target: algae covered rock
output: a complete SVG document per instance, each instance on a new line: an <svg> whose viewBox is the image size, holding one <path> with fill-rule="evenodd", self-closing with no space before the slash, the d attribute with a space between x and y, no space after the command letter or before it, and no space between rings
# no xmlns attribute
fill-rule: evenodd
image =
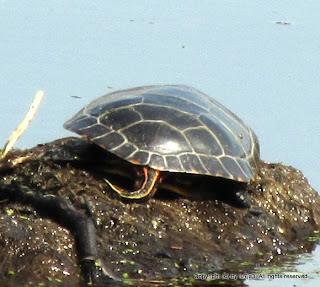
<svg viewBox="0 0 320 287"><path fill-rule="evenodd" d="M256 181L250 184L248 192L251 198L251 208L240 208L224 198L208 198L190 199L161 190L154 197L147 201L135 202L123 200L112 190L104 179L110 159L104 150L85 140L76 138L65 138L27 150L15 150L0 165L1 178L0 183L0 213L1 231L0 235L1 253L0 279L12 285L19 282L32 286L39 284L55 285L78 284L91 281L103 284L114 281L129 280L134 283L143 280L159 283L175 278L193 277L197 274L227 271L231 273L250 272L256 267L281 262L287 254L310 252L315 246L314 240L309 240L319 230L320 218L320 198L299 170L279 164L261 163ZM223 182L215 187L224 190Z"/></svg>

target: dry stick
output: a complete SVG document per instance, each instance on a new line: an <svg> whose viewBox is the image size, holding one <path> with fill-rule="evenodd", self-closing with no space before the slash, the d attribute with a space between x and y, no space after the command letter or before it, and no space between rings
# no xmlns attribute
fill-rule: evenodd
<svg viewBox="0 0 320 287"><path fill-rule="evenodd" d="M6 143L0 155L0 160L5 158L14 146L22 134L27 128L34 117L38 109L42 99L44 95L44 91L38 91L35 96L33 101L24 119L18 127L11 135L9 139Z"/></svg>

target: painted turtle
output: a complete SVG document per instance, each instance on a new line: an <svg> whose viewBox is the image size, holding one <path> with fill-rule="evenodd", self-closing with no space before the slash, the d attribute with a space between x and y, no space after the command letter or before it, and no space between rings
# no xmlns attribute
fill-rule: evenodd
<svg viewBox="0 0 320 287"><path fill-rule="evenodd" d="M234 114L207 95L191 87L175 85L166 85L162 86L147 86L112 92L93 101L64 124L64 128L86 137L104 149L134 165L140 166L143 180L132 191L115 185L107 181L111 188L123 197L137 199L153 195L165 175L174 173L178 176L182 174L191 175L191 174L228 179L234 182L242 182L247 183L255 178L259 158L259 144L257 138L251 129L247 126Z"/></svg>

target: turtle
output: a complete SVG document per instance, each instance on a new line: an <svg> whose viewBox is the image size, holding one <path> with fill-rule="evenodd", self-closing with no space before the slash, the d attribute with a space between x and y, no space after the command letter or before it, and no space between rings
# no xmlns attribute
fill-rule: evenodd
<svg viewBox="0 0 320 287"><path fill-rule="evenodd" d="M82 109L74 116L64 123L64 128L85 137L124 162L136 167L137 177L142 179L136 181L133 189L123 188L106 179L109 186L123 198L135 199L148 198L154 195L160 185L165 185L164 179L169 175L174 178L181 176L186 183L194 178L201 178L197 182L203 183L205 178L219 178L234 183L242 183L247 184L255 179L257 172L260 155L258 139L254 132L237 116L211 97L200 91L189 86L177 85L155 85L153 86L144 86L112 92L94 100ZM171 184L166 183L167 188L185 195L184 189L175 187L171 179ZM192 193L198 193L198 184L192 188Z"/></svg>

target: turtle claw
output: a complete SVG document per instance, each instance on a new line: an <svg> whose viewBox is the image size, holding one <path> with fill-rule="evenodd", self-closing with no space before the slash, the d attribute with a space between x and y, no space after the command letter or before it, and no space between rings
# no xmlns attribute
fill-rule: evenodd
<svg viewBox="0 0 320 287"><path fill-rule="evenodd" d="M238 191L237 191L231 195L228 196L228 198L224 198L221 200L231 205L239 208L243 208L250 209L251 207L251 199L246 190L240 190Z"/></svg>
<svg viewBox="0 0 320 287"><path fill-rule="evenodd" d="M248 183L256 176L260 160L258 139L254 133L246 124L230 111L212 98L198 90L191 87L178 85L154 85L133 88L110 93L95 100L90 103L64 124L65 128L87 138L105 150L126 163L144 169L145 175L145 182L140 181L136 189L130 190L118 187L107 181L110 187L122 197L132 199L150 198L157 188L160 172L168 173L205 176L227 180L232 180L237 183ZM240 193L235 196L234 201L243 207L248 207L251 203ZM181 193L186 194L182 189L175 189ZM224 193L218 196L224 197ZM200 198L196 193L195 197Z"/></svg>
<svg viewBox="0 0 320 287"><path fill-rule="evenodd" d="M250 208L251 206L251 199L246 190L242 190L235 193L235 199L236 203L238 203L240 207L246 208Z"/></svg>

